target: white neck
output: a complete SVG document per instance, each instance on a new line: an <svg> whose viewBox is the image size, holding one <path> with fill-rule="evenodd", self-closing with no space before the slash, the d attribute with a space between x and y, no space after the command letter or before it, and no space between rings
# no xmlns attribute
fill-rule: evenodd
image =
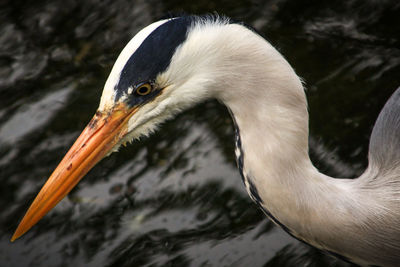
<svg viewBox="0 0 400 267"><path fill-rule="evenodd" d="M369 232L377 230L382 226L372 222L382 216L375 211L382 210L378 201L368 196L369 192L361 190L360 180L335 179L322 174L313 166L308 154L308 118L307 105L304 90L300 80L288 63L268 42L262 41L262 49L253 56L246 53L247 61L243 58L241 66L230 65L231 72L234 73L241 70L234 68L242 68L240 77L231 78L230 89L223 88L215 94L230 109L239 130L243 160L243 174L246 188L254 200L259 199L262 209L290 231L295 236L319 248L343 255L362 265L370 256L365 253L370 250L370 242L385 242ZM253 77L248 77L247 73L252 73ZM237 57L241 57L240 53L236 53Z"/></svg>

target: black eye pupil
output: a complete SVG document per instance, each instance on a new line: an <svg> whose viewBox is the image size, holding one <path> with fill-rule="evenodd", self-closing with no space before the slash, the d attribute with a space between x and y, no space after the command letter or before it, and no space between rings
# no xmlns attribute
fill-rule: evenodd
<svg viewBox="0 0 400 267"><path fill-rule="evenodd" d="M148 88L146 87L143 87L139 88L139 93L140 93L144 94L148 92Z"/></svg>

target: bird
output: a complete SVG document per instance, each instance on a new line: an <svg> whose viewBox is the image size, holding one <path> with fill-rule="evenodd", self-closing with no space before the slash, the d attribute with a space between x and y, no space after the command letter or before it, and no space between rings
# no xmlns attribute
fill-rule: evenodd
<svg viewBox="0 0 400 267"><path fill-rule="evenodd" d="M41 189L15 231L11 242L24 234L69 193L88 171L103 158L118 150L122 145L149 135L159 129L162 123L198 103L213 98L225 105L230 112L235 130L235 152L237 164L245 187L250 197L265 214L272 221L294 237L316 248L350 262L364 266L398 266L400 262L400 110L400 87L396 90L384 106L373 128L369 145L368 166L359 178L335 178L322 174L312 163L309 156L309 116L304 84L288 62L262 35L244 23L220 15L185 15L157 21L139 31L123 49L116 61L104 86L99 106L93 117Z"/></svg>

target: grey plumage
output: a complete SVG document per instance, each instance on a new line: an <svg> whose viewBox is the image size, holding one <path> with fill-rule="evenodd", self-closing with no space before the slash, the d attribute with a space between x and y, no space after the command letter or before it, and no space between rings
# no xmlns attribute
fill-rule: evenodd
<svg viewBox="0 0 400 267"><path fill-rule="evenodd" d="M387 102L381 111L375 124L371 135L369 147L369 162L379 169L379 172L391 171L394 169L400 169L400 86L393 94Z"/></svg>

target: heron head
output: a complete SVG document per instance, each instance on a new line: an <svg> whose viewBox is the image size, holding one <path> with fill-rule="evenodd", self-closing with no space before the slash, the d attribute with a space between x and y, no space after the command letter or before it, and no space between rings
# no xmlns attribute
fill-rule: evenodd
<svg viewBox="0 0 400 267"><path fill-rule="evenodd" d="M205 35L214 33L202 31L198 29L197 34L193 37L192 30L202 24L202 18L191 16L158 21L143 29L128 43L119 56L106 82L98 109L94 116L52 174L39 193L22 220L12 238L14 240L26 232L59 202L62 198L66 196L79 181L98 161L119 148L123 144L155 130L159 124L187 107L208 97L212 96L211 89L217 81L218 73L208 75L216 70L212 66L216 62L210 62L210 57L204 55L212 53L213 47L202 46L200 42ZM214 19L214 27L230 24L226 19Z"/></svg>
<svg viewBox="0 0 400 267"><path fill-rule="evenodd" d="M158 125L181 110L206 97L207 93L202 87L202 82L198 81L201 76L195 66L195 62L188 62L182 51L183 45L187 40L190 29L194 22L192 17L181 17L172 19L159 21L148 26L138 33L125 47L118 58L108 78L104 88L98 111L101 117L106 117L117 112L123 112L126 116L123 134L111 151L115 151L122 143L130 141L143 135L147 135L156 129Z"/></svg>

